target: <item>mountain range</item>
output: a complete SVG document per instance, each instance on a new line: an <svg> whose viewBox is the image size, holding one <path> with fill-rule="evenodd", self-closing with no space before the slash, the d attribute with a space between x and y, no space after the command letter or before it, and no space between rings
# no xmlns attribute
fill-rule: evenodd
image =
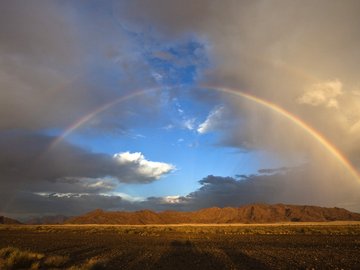
<svg viewBox="0 0 360 270"><path fill-rule="evenodd" d="M17 220L3 216L0 216L0 224L20 224L22 223Z"/></svg>
<svg viewBox="0 0 360 270"><path fill-rule="evenodd" d="M272 205L264 204L252 204L239 207L229 207L221 208L215 207L202 209L197 211L189 212L170 211L156 212L148 210L144 210L132 212L117 211L109 212L98 209L90 212L83 215L71 218L64 222L68 224L125 224L134 225L157 224L212 224L235 223L265 223L288 222L315 222L338 221L360 221L360 214L351 212L342 208L330 208L314 206L276 204Z"/></svg>

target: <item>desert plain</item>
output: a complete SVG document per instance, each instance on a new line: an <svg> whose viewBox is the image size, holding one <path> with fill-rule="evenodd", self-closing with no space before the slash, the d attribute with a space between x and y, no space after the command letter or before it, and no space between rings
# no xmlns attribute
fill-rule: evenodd
<svg viewBox="0 0 360 270"><path fill-rule="evenodd" d="M270 224L195 224L167 225L24 225L0 225L0 269L114 269L270 269L360 269L360 222L334 221L336 222L293 222Z"/></svg>

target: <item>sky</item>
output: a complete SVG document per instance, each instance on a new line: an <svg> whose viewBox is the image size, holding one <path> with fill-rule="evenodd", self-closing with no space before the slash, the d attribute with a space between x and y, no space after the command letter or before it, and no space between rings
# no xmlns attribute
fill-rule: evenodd
<svg viewBox="0 0 360 270"><path fill-rule="evenodd" d="M25 219L33 216L56 215L78 215L96 209L130 211L143 209L191 211L207 207L233 207L253 203L284 203L340 207L360 212L360 83L358 73L360 62L359 1L345 0L294 1L276 0L234 1L190 0L72 1L42 0L26 1L14 0L0 2L0 215Z"/></svg>

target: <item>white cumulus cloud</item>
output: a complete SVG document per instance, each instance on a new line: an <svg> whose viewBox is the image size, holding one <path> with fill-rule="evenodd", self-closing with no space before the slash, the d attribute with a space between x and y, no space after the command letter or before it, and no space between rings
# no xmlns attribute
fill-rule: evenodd
<svg viewBox="0 0 360 270"><path fill-rule="evenodd" d="M151 182L158 179L162 176L167 174L176 169L174 165L166 163L160 162L156 162L147 160L141 152L137 152L131 153L127 151L127 152L118 153L114 155L114 159L122 166L128 170L128 173L124 173L121 180L125 182Z"/></svg>
<svg viewBox="0 0 360 270"><path fill-rule="evenodd" d="M181 196L177 195L172 195L174 196L166 196L162 198L164 200L162 201L166 203L173 204L180 203L181 201Z"/></svg>

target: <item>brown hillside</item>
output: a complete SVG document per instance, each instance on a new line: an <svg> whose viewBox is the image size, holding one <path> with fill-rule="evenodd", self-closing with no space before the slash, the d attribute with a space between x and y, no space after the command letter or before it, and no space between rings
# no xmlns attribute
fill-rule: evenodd
<svg viewBox="0 0 360 270"><path fill-rule="evenodd" d="M329 208L313 206L286 205L282 204L271 205L263 204L253 204L235 208L231 207L221 208L214 207L192 212L180 212L174 211L154 212L149 210L145 210L133 212L106 212L99 209L88 213L84 215L72 218L66 221L66 223L75 224L127 224L131 225L154 224L180 224L184 223L199 224L241 223L263 223L286 222L314 222L337 221L343 220L350 221L360 220L360 214L351 212L345 209L339 208Z"/></svg>
<svg viewBox="0 0 360 270"><path fill-rule="evenodd" d="M22 224L22 223L14 219L8 218L9 217L0 216L0 224Z"/></svg>

